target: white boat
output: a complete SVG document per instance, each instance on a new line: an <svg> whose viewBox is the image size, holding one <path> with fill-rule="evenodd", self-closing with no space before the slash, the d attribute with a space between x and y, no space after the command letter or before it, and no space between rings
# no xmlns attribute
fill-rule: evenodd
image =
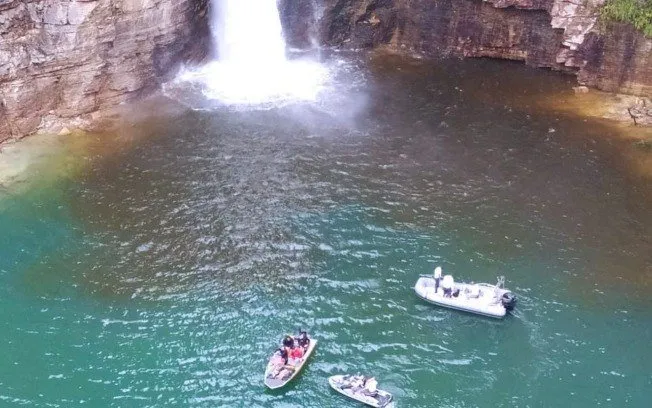
<svg viewBox="0 0 652 408"><path fill-rule="evenodd" d="M296 359L289 359L285 365L282 361L279 364L278 354L275 352L270 359L266 367L264 378L264 382L267 387L271 389L277 389L283 387L295 377L297 376L316 347L317 340L310 337L308 337L309 343L303 347L304 351L303 357Z"/></svg>
<svg viewBox="0 0 652 408"><path fill-rule="evenodd" d="M496 318L502 318L515 307L516 296L510 291L504 288L504 277L499 277L497 284L493 285L485 283L458 283L454 281L451 275L445 275L438 284L433 275L421 275L414 287L416 294L425 301L441 306Z"/></svg>
<svg viewBox="0 0 652 408"><path fill-rule="evenodd" d="M335 375L328 378L329 385L336 391L348 397L370 406L380 408L394 408L394 403L392 393L378 389L373 393L367 392L363 386L365 378L363 376L341 375Z"/></svg>

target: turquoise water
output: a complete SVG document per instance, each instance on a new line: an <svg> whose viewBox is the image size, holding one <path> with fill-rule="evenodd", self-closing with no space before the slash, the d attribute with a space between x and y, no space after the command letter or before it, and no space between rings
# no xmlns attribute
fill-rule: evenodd
<svg viewBox="0 0 652 408"><path fill-rule="evenodd" d="M193 406L320 407L357 406L328 389L326 378L341 371L375 374L381 387L394 393L399 407L596 407L647 407L652 383L652 324L651 181L632 174L621 163L621 148L603 124L538 111L528 103L530 95L569 88L569 79L550 73L489 61L445 61L413 64L398 60L366 61L349 61L353 84L337 104L287 106L263 111L214 110L182 113L134 128L143 137L108 154L87 153L87 170L72 177L38 182L18 192L4 191L0 203L0 390L0 406L121 407ZM411 288L420 273L429 273L437 263L460 279L492 282L501 273L520 300L513 315L498 321L432 307L416 299ZM306 327L320 342L303 374L282 392L265 391L261 378L267 358L283 334Z"/></svg>

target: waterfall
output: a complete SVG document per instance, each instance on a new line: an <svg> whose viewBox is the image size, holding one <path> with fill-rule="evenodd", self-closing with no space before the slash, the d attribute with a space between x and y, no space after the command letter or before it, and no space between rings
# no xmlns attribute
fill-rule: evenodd
<svg viewBox="0 0 652 408"><path fill-rule="evenodd" d="M316 61L305 59L288 59L276 0L212 0L211 15L211 27L214 44L217 50L217 59L196 70L186 72L180 77L184 81L189 81L202 84L204 96L228 105L242 105L258 107L268 107L295 101L315 101L328 77L327 69Z"/></svg>
<svg viewBox="0 0 652 408"><path fill-rule="evenodd" d="M276 0L214 0L218 6L212 8L211 23L214 43L218 52L219 60L225 63L237 65L249 65L264 62L274 64L280 64L286 61L285 53L286 46L283 36Z"/></svg>

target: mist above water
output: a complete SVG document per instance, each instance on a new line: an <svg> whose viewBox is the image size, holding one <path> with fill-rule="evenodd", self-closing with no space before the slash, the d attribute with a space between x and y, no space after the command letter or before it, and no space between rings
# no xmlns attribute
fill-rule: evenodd
<svg viewBox="0 0 652 408"><path fill-rule="evenodd" d="M276 0L212 0L211 24L214 46L218 53L217 59L197 69L183 72L180 77L180 81L200 84L205 97L230 105L238 105L260 107L267 107L294 101L314 101L325 87L329 77L328 68L311 58L288 59Z"/></svg>

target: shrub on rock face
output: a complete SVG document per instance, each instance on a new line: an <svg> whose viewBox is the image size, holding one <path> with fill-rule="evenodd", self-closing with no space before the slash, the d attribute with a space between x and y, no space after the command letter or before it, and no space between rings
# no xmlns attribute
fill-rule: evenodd
<svg viewBox="0 0 652 408"><path fill-rule="evenodd" d="M652 0L607 0L601 12L603 19L624 22L632 24L635 28L641 31L648 37L652 37Z"/></svg>

